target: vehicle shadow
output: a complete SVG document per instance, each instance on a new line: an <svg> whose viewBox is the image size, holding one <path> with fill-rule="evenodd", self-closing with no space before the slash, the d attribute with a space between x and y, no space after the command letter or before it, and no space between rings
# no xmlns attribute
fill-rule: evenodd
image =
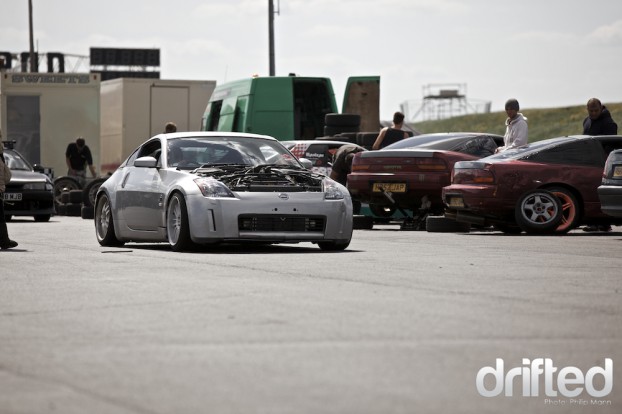
<svg viewBox="0 0 622 414"><path fill-rule="evenodd" d="M362 251L348 249L341 251L324 251L316 246L305 246L270 244L230 244L226 243L215 245L200 245L193 249L182 252L174 252L168 244L164 243L156 244L127 244L122 247L116 248L111 248L107 247L102 253L131 253L135 250L166 251L175 254L273 254L298 254L303 253L307 254L354 253L359 253Z"/></svg>
<svg viewBox="0 0 622 414"><path fill-rule="evenodd" d="M463 235L470 236L480 236L513 237L613 237L611 236L622 237L622 231L600 232L585 232L579 229L565 234L558 235L552 234L532 234L522 233L516 234L504 233L500 231L492 230L482 230L472 231L468 233L462 233Z"/></svg>

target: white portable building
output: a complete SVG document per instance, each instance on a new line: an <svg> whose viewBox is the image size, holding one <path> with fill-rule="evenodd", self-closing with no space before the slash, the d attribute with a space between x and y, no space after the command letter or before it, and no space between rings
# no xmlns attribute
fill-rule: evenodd
<svg viewBox="0 0 622 414"><path fill-rule="evenodd" d="M131 153L139 145L150 137L163 132L166 122L175 122L178 131L199 131L204 110L216 85L215 81L146 79L133 78L120 78L101 82L100 98L101 116L101 174L114 171Z"/></svg>

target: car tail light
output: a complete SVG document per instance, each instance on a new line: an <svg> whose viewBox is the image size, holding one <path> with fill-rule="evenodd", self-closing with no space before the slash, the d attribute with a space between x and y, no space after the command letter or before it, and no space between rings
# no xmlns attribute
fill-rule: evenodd
<svg viewBox="0 0 622 414"><path fill-rule="evenodd" d="M617 180L622 179L622 150L615 150L610 152L607 158L603 171L603 179L615 179Z"/></svg>
<svg viewBox="0 0 622 414"><path fill-rule="evenodd" d="M446 162L443 159L437 158L415 158L415 164L418 170L433 171L444 171L448 170Z"/></svg>
<svg viewBox="0 0 622 414"><path fill-rule="evenodd" d="M361 171L365 171L369 170L370 166L369 164L362 164L364 165L358 164L353 164L352 167L352 172Z"/></svg>
<svg viewBox="0 0 622 414"><path fill-rule="evenodd" d="M490 170L486 169L455 169L453 173L452 180L452 184L492 184L495 182L494 175Z"/></svg>
<svg viewBox="0 0 622 414"><path fill-rule="evenodd" d="M622 179L622 160L620 159L614 160L613 157L609 157L605 165L603 172L603 178L610 179Z"/></svg>

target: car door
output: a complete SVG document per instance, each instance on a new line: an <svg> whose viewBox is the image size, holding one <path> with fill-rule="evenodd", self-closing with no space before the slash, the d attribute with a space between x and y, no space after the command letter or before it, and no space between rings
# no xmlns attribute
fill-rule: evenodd
<svg viewBox="0 0 622 414"><path fill-rule="evenodd" d="M124 169L124 175L121 183L117 191L117 203L120 213L125 220L128 228L135 231L155 231L162 226L162 208L164 196L163 184L159 168L153 167L143 167L137 166L135 161ZM158 138L145 143L138 152L136 159L147 156L151 156L157 159L161 152L161 143Z"/></svg>

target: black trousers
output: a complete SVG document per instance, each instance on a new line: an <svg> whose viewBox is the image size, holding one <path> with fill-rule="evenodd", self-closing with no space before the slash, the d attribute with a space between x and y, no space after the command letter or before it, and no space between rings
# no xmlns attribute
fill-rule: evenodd
<svg viewBox="0 0 622 414"><path fill-rule="evenodd" d="M0 191L0 245L7 245L9 242L8 232L6 224L4 208L4 194Z"/></svg>

